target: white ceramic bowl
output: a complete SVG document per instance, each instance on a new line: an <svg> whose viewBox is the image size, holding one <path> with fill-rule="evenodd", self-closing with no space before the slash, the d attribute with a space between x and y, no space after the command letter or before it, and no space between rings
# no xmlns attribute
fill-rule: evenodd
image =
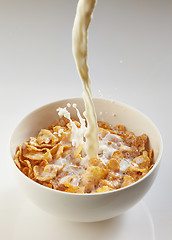
<svg viewBox="0 0 172 240"><path fill-rule="evenodd" d="M105 99L94 99L94 102L98 120L102 120L112 125L123 124L137 135L145 133L149 136L150 146L154 151L154 158L155 164L154 166L147 175L137 182L127 187L113 191L104 193L88 194L67 193L51 189L43 186L33 181L24 175L16 166L13 159L17 145L22 143L26 140L28 140L30 136L36 136L39 130L46 127L57 120L57 114L56 109L59 107L65 107L69 103L76 103L79 110L83 113L84 109L83 99L78 98L73 99L67 99L51 103L40 108L32 112L23 119L16 128L12 135L10 145L12 164L15 171L16 178L19 180L19 184L30 199L38 206L44 210L61 218L73 221L90 222L103 220L112 218L123 213L137 203L149 190L157 174L159 168L162 151L162 140L159 132L155 125L144 115L135 109L125 104ZM76 117L75 111L71 109L71 115Z"/></svg>

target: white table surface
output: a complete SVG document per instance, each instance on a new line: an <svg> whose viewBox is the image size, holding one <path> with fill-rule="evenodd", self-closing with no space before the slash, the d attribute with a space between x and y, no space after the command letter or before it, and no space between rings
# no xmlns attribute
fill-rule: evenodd
<svg viewBox="0 0 172 240"><path fill-rule="evenodd" d="M157 126L162 134L164 146L162 161L159 173L151 189L140 203L124 215L114 220L90 225L66 223L59 225L58 221L33 205L21 192L12 173L9 152L9 140L13 130L20 120L31 111L49 102L65 98L82 96L82 85L75 67L71 47L71 35L77 0L0 0L0 239L4 240L25 239L30 239L33 230L32 239L56 239L60 228L75 229L80 229L76 239L86 239L81 237L85 232L90 233L89 239L138 239L140 230L140 239L172 240L172 149L171 145L172 131L172 0L122 0L118 1L112 0L98 0L93 20L90 27L89 34L88 60L90 68L93 96L97 98L101 94L105 97L127 103L135 107L147 115ZM74 239L73 234L69 235L62 235L61 239ZM101 229L105 230L105 235L100 234Z"/></svg>

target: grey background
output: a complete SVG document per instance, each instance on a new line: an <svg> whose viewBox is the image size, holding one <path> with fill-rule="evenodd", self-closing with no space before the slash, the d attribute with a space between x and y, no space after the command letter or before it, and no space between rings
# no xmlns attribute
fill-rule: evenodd
<svg viewBox="0 0 172 240"><path fill-rule="evenodd" d="M94 17L89 30L88 61L92 83L93 96L97 98L101 94L105 97L124 102L135 107L152 119L159 129L163 137L164 149L162 162L158 176L152 188L144 199L152 217L156 239L172 239L172 187L172 152L171 148L172 128L172 113L171 109L172 99L172 1L168 0L99 0L94 13ZM82 96L82 84L78 75L72 54L71 45L71 35L77 0L0 0L0 137L0 167L1 171L0 180L0 196L12 190L17 189L17 185L11 175L9 157L9 138L16 124L27 114L36 108L45 104L59 99Z"/></svg>

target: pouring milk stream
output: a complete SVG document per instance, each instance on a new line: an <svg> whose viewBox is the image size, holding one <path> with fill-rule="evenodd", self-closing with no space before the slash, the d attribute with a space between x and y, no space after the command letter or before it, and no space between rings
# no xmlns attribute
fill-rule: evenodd
<svg viewBox="0 0 172 240"><path fill-rule="evenodd" d="M91 21L93 11L95 7L96 0L79 0L77 7L76 14L73 27L72 36L72 49L74 58L81 78L83 83L83 97L85 106L85 110L84 115L87 121L86 138L86 152L89 158L93 157L97 157L99 145L98 137L98 133L97 118L92 98L91 87L91 82L89 76L89 71L87 63L87 33L89 25Z"/></svg>

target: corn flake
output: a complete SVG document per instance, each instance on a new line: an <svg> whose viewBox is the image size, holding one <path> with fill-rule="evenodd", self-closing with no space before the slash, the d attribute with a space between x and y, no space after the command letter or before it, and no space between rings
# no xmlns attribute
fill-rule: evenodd
<svg viewBox="0 0 172 240"><path fill-rule="evenodd" d="M144 154L133 159L132 163L131 161L130 171L134 171L143 172L143 173L148 171L148 169L150 165L150 160L146 151L145 151L142 153Z"/></svg>
<svg viewBox="0 0 172 240"><path fill-rule="evenodd" d="M53 165L46 165L45 167L39 166L34 166L33 170L34 172L35 178L40 181L47 181L52 179L56 176L59 169L57 166Z"/></svg>
<svg viewBox="0 0 172 240"><path fill-rule="evenodd" d="M109 160L106 165L108 169L115 171L120 171L120 166L119 161L113 158Z"/></svg>
<svg viewBox="0 0 172 240"><path fill-rule="evenodd" d="M108 186L104 186L97 188L98 189L94 192L98 193L107 192L115 190L114 189Z"/></svg>
<svg viewBox="0 0 172 240"><path fill-rule="evenodd" d="M130 185L135 182L133 178L129 175L125 175L123 179L123 183L122 183L121 187L125 187L129 185Z"/></svg>
<svg viewBox="0 0 172 240"><path fill-rule="evenodd" d="M105 165L100 159L96 158L90 158L89 161L89 166L99 166L101 168L105 168L106 166Z"/></svg>
<svg viewBox="0 0 172 240"><path fill-rule="evenodd" d="M88 167L85 172L81 180L83 186L85 186L86 190L86 191L90 192L98 185L100 180L106 176L108 172L106 169L98 167L99 166L90 166L92 167Z"/></svg>

